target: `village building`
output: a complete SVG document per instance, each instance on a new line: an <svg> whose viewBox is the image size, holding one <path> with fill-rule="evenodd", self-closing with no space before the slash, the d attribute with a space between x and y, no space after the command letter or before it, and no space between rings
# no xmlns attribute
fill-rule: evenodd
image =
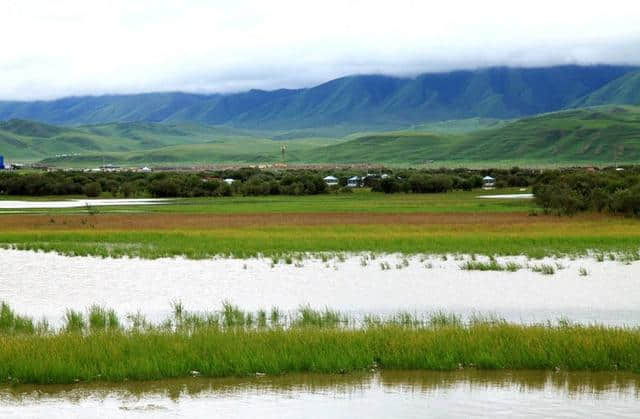
<svg viewBox="0 0 640 419"><path fill-rule="evenodd" d="M488 176L483 177L483 187L486 188L491 188L495 187L495 183L496 179L492 177L487 175Z"/></svg>
<svg viewBox="0 0 640 419"><path fill-rule="evenodd" d="M323 178L323 179L327 185L328 186L337 186L338 184L338 178L330 175Z"/></svg>
<svg viewBox="0 0 640 419"><path fill-rule="evenodd" d="M347 187L359 187L361 182L361 178L358 176L354 176L350 178L349 178L347 182Z"/></svg>

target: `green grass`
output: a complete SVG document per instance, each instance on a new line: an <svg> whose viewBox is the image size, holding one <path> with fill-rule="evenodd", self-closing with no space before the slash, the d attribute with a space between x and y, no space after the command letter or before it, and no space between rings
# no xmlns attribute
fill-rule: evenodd
<svg viewBox="0 0 640 419"><path fill-rule="evenodd" d="M358 190L351 194L333 194L309 196L234 197L218 199L195 199L181 200L169 205L145 207L145 211L155 212L207 213L220 214L260 213L349 212L376 213L446 213L469 212L527 212L537 207L532 200L488 199L489 200L477 199L479 195L501 193L520 193L516 187L497 191L452 192L443 194L387 194Z"/></svg>
<svg viewBox="0 0 640 419"><path fill-rule="evenodd" d="M108 163L135 166L147 164L209 164L217 162L276 162L281 160L280 145L287 144L287 158L295 159L303 151L337 142L335 138L317 137L294 138L290 140L274 140L267 133L189 123L175 124L161 124L144 122L116 123L70 127L58 127L31 121L14 120L0 123L0 148L5 156L13 161L30 161L39 160L45 163L73 167L91 167Z"/></svg>
<svg viewBox="0 0 640 419"><path fill-rule="evenodd" d="M470 254L523 255L533 258L570 255L575 256L586 255L595 250L630 254L638 252L638 237L607 237L585 234L572 237L537 237L487 236L483 234L459 234L455 236L421 234L420 229L394 228L387 226L351 227L338 227L295 228L287 227L226 230L209 233L187 232L66 232L0 233L1 246L23 250L53 251L64 255L77 256L121 257L126 256L152 259L164 257L183 256L194 259L204 259L219 255L245 258L261 256L270 257L283 257L298 253L314 254L320 252L351 252L402 253L406 255L427 254Z"/></svg>
<svg viewBox="0 0 640 419"><path fill-rule="evenodd" d="M310 138L287 140L275 140L268 138L232 136L212 136L210 140L200 143L176 144L141 150L136 149L124 151L109 150L104 152L85 152L78 156L50 157L42 159L42 163L66 167L90 167L102 165L104 162L126 166L158 165L162 166L209 165L223 163L273 163L282 162L281 146L286 144L286 161L300 161L303 154L319 147L340 142L338 139L316 138Z"/></svg>
<svg viewBox="0 0 640 419"><path fill-rule="evenodd" d="M475 271L502 271L515 272L521 269L522 266L513 262L509 262L505 264L500 264L494 259L489 260L491 261L486 262L470 260L463 263L460 268L464 270Z"/></svg>
<svg viewBox="0 0 640 419"><path fill-rule="evenodd" d="M121 123L61 128L28 121L11 121L0 125L0 149L11 159L40 160L47 164L68 167L93 167L105 163L132 166L152 165L165 166L274 163L281 161L280 149L283 144L287 145L286 162L297 164L341 164L364 163L404 166L506 167L515 165L541 167L581 165L603 165L619 163L636 163L640 155L640 110L638 106L611 105L598 107L568 110L507 121L472 119L421 124L394 131L346 133L315 133L304 131L256 131L192 124ZM627 75L638 79L638 73Z"/></svg>
<svg viewBox="0 0 640 419"><path fill-rule="evenodd" d="M564 322L553 325L519 326L499 320L474 319L465 324L456 316L438 313L424 320L403 312L386 320L369 316L361 326L344 325L341 314L330 310L318 311L303 307L287 325L268 323L266 312L246 313L230 305L217 313L195 314L181 311L160 325L151 325L140 319L129 328L99 329L85 325L81 328L66 327L60 330L19 333L0 329L0 381L16 383L71 383L81 381L153 380L198 375L210 377L245 376L260 373L275 375L298 372L343 373L368 370L375 368L409 370L450 370L470 367L484 369L543 369L640 371L640 333L638 329L579 326Z"/></svg>
<svg viewBox="0 0 640 419"><path fill-rule="evenodd" d="M573 106L577 107L592 106L596 106L610 104L631 104L640 105L640 71L636 71L627 74L605 85L599 89L580 99L574 102Z"/></svg>
<svg viewBox="0 0 640 419"><path fill-rule="evenodd" d="M539 265L535 265L530 267L530 268L533 272L537 272L542 274L545 275L553 275L556 273L556 269L554 266L547 264L541 264Z"/></svg>
<svg viewBox="0 0 640 419"><path fill-rule="evenodd" d="M89 215L86 209L64 210L33 210L26 213L45 213L49 218L46 226L30 227L28 214L22 215L20 227L11 227L8 222L0 232L0 246L29 250L55 251L66 255L135 256L146 258L171 257L181 255L191 258L207 258L217 255L244 257L262 256L283 258L302 253L335 252L362 252L420 254L524 255L534 258L546 256L585 255L591 252L597 255L614 254L636 261L640 244L640 224L637 219L586 215L578 217L526 216L536 205L530 200L488 200L476 198L480 191L439 194L405 194L389 195L359 191L348 195L241 197L198 199L180 199L171 204L145 207L102 207L97 215ZM255 214L257 220L248 225L228 226L221 219L221 224L200 228L178 222L170 229L162 228L160 219L158 226L136 231L130 227L138 217L143 220L149 214L180 220L181 214L201 216ZM448 217L446 222L396 223L394 216L413 214L418 221L423 217ZM286 221L298 214L313 213L318 225L287 225ZM103 218L124 212L125 222L118 227L103 227ZM343 222L331 223L331 216L356 213L360 216ZM268 225L261 225L260 215L282 214L282 223L273 218ZM57 216L71 213L77 218L62 219ZM504 223L498 214L513 218ZM488 193L518 192L513 189ZM64 227L67 221L74 224L73 228ZM479 270L485 266L469 266ZM496 265L492 268L509 269Z"/></svg>
<svg viewBox="0 0 640 419"><path fill-rule="evenodd" d="M406 213L460 213L503 212L529 212L537 208L533 200L495 199L476 199L481 195L523 193L516 187L490 191L476 190L468 192L458 191L441 194L409 194L401 193L388 195L363 189L357 190L350 194L332 194L297 196L288 196L282 195L247 197L240 196L213 198L185 198L173 200L167 204L147 206L135 206L99 207L102 213L114 212L153 213L236 214L279 213ZM67 197L56 196L44 197L25 197L0 195L0 200L41 200L87 199L83 196ZM49 213L53 214L72 213L87 213L86 208L74 208L72 209L51 209L19 210L26 213ZM0 213L15 213L17 210L4 210L0 209Z"/></svg>
<svg viewBox="0 0 640 419"><path fill-rule="evenodd" d="M544 166L591 165L622 163L635 163L640 155L640 108L632 106L605 106L550 113L525 118L493 128L464 133L428 131L406 131L375 133L313 150L313 156L306 157L306 161L354 163L361 162L374 162L398 165L415 164L419 165L484 167L488 164L499 165Z"/></svg>
<svg viewBox="0 0 640 419"><path fill-rule="evenodd" d="M199 230L188 229L161 231L110 231L92 230L88 223L86 230L64 231L0 231L0 246L25 250L54 251L65 255L80 256L86 255L119 257L128 256L154 259L162 257L184 256L188 258L199 259L220 255L244 258L260 256L286 258L299 253L314 254L321 252L349 252L402 253L407 255L433 254L523 255L532 258L548 256L577 256L601 252L623 255L631 260L637 260L640 238L637 222L623 219L598 222L580 223L567 221L566 225L549 224L531 227L495 230L491 225L469 225L466 229L453 225L438 226L388 225L343 225L246 227Z"/></svg>

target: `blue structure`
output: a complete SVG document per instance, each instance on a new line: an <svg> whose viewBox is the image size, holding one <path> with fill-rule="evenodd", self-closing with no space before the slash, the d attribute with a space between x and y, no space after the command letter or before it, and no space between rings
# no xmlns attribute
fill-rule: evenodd
<svg viewBox="0 0 640 419"><path fill-rule="evenodd" d="M5 168L4 164L4 160L3 155L0 155L0 170L4 169Z"/></svg>

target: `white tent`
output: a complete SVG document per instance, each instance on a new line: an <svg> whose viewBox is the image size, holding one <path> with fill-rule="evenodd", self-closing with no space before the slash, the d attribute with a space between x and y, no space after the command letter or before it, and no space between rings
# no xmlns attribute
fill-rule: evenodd
<svg viewBox="0 0 640 419"><path fill-rule="evenodd" d="M338 178L330 175L323 178L323 179L328 186L334 186L338 185Z"/></svg>

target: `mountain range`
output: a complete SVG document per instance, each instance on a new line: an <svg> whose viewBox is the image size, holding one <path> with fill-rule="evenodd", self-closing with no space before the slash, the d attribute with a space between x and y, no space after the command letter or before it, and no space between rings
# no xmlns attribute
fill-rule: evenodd
<svg viewBox="0 0 640 419"><path fill-rule="evenodd" d="M340 78L314 87L301 89L255 90L232 94L149 93L142 94L72 97L49 101L0 101L0 120L25 119L57 125L80 125L119 122L193 123L259 130L309 129L344 125L356 127L353 131L365 129L395 129L426 122L475 118L510 119L575 107L609 104L640 104L640 71L637 67L599 65L595 66L561 66L541 68L514 68L500 67L442 73L428 73L409 78L403 78L379 75L359 75Z"/></svg>
<svg viewBox="0 0 640 419"><path fill-rule="evenodd" d="M66 167L94 167L107 163L131 167L146 165L163 166L263 163L282 162L281 146L286 145L286 163L380 163L398 165L414 164L457 165L553 165L635 163L640 159L640 106L607 105L548 113L510 121L473 119L422 124L410 129L395 131L357 133L341 138L297 138L282 140L231 128L192 124L133 122L67 127L55 126L32 121L16 120L0 123L0 151L13 161L40 161L45 164Z"/></svg>
<svg viewBox="0 0 640 419"><path fill-rule="evenodd" d="M49 101L21 102L0 102L0 153L11 161L36 162L59 166L90 167L106 163L130 166L149 164L163 166L226 163L274 163L282 160L281 149L286 144L286 162L313 163L457 164L463 165L496 164L546 165L634 163L640 160L640 88L640 69L626 66L562 66L545 68L497 68L422 75L410 78L369 75L344 77L308 89L255 90L234 94L149 93L145 94L75 97Z"/></svg>

